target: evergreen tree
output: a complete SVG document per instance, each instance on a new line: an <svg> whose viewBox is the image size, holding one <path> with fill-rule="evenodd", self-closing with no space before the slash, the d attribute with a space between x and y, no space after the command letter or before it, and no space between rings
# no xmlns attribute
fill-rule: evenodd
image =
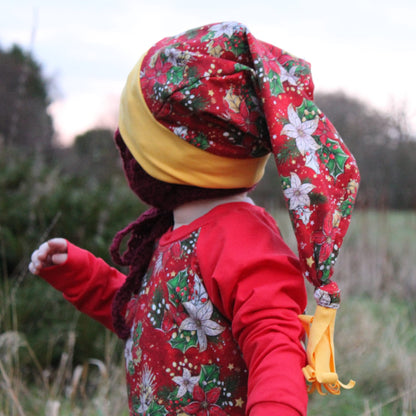
<svg viewBox="0 0 416 416"><path fill-rule="evenodd" d="M21 47L15 45L8 51L0 49L0 136L5 144L14 146L33 152L34 149L47 149L51 147L54 132L51 118L46 109L51 101L49 92L50 86L50 81L46 79L42 73L41 66L29 53L24 51Z"/></svg>

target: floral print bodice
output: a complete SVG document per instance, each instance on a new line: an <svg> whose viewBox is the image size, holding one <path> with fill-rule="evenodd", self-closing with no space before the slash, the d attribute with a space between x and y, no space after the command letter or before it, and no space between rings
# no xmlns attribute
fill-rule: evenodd
<svg viewBox="0 0 416 416"><path fill-rule="evenodd" d="M126 341L125 350L129 403L132 415L234 415L244 415L247 392L247 370L238 347L232 335L229 321L221 315L210 299L199 271L196 249L200 230L195 230L182 239L157 246L138 294L132 297L127 307L126 319L131 327L131 337Z"/></svg>

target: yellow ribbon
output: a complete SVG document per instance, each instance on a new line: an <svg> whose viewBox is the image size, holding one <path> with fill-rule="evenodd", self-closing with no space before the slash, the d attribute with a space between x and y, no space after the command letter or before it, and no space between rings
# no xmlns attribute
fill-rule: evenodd
<svg viewBox="0 0 416 416"><path fill-rule="evenodd" d="M333 337L336 313L336 309L323 307L318 304L314 316L308 315L300 315L299 317L303 325L308 338L307 347L307 351L308 365L302 369L306 379L310 384L307 392L311 393L316 389L321 395L325 395L322 386L331 394L339 395L342 387L346 389L352 389L356 382L352 380L346 385L340 382L335 367L335 358Z"/></svg>

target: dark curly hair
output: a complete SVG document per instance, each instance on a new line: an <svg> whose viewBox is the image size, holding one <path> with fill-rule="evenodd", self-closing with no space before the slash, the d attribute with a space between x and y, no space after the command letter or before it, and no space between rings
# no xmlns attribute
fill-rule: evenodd
<svg viewBox="0 0 416 416"><path fill-rule="evenodd" d="M134 158L125 144L118 129L114 138L122 159L125 174L130 187L140 199L151 207L136 220L120 231L114 237L110 250L113 261L119 265L129 267L129 272L126 281L116 294L113 303L113 327L120 338L125 339L130 336L130 329L126 324L124 317L125 307L131 296L139 291L142 279L147 269L152 256L156 240L160 238L173 224L173 210L183 204L192 201L229 196L249 190L251 188L219 189L211 189L185 185L180 185L163 182L152 177L144 171ZM126 251L121 254L120 249L121 242L128 235L130 235Z"/></svg>

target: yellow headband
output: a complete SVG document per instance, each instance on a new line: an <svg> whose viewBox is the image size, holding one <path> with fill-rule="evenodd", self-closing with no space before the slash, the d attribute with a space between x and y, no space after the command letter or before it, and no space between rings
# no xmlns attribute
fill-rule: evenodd
<svg viewBox="0 0 416 416"><path fill-rule="evenodd" d="M139 61L129 75L121 97L119 117L119 129L123 140L136 160L149 175L163 182L209 188L223 188L227 189L251 187L261 180L269 155L257 158L247 158L241 159L224 157L213 154L198 148L186 142L158 122L151 113L146 104L141 91L140 80L140 73L141 61Z"/></svg>

